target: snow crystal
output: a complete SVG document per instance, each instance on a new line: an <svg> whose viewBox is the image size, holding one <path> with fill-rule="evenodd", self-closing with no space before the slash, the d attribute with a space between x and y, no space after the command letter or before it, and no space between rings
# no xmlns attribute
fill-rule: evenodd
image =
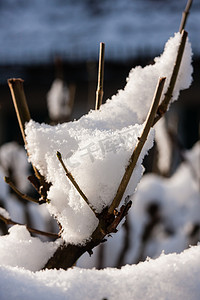
<svg viewBox="0 0 200 300"><path fill-rule="evenodd" d="M27 230L25 226L15 225L9 229L9 235L1 236L0 239L0 265L15 266L21 267L33 271L40 270L54 253L60 244L61 240L57 240L56 242L42 242L39 238L31 237L30 233Z"/></svg>
<svg viewBox="0 0 200 300"><path fill-rule="evenodd" d="M52 185L47 196L52 201L48 204L49 212L57 217L63 228L62 235L66 242L77 244L87 240L98 224L98 220L68 180L56 157L56 151L61 152L66 165L97 212L101 212L103 208L112 202L132 152L142 131L144 121L151 104L158 78L163 76L167 77L166 90L173 67L181 37L178 33L167 42L164 53L159 57L155 59L155 64L143 68L137 67L130 72L126 87L110 100L107 100L106 104L102 105L99 111L92 111L77 121L67 123L53 127L45 124L41 125L31 121L26 125L27 147L31 161ZM178 78L174 93L173 100L177 99L180 90L189 87L191 80L191 50L188 41L181 66L180 74ZM151 130L130 181L124 197L133 193L143 173L142 161L145 154L153 145L154 132Z"/></svg>
<svg viewBox="0 0 200 300"><path fill-rule="evenodd" d="M118 269L90 270L80 269L76 267L67 271L61 270L47 270L34 273L23 269L3 266L0 267L0 280L1 300L27 299L32 300L39 299L48 300L53 299L58 300L102 299L117 300L125 299L129 300L134 299L155 299L198 300L200 292L199 277L200 279L200 246L194 246L180 254L161 255L158 259L146 261L137 265L128 265Z"/></svg>

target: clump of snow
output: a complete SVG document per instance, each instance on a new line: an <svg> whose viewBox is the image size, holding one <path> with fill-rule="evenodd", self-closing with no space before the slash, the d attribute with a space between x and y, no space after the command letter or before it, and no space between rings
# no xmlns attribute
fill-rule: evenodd
<svg viewBox="0 0 200 300"><path fill-rule="evenodd" d="M143 123L150 107L157 83L159 77L167 76L166 90L176 57L181 35L178 33L167 42L164 53L159 57L155 59L155 64L144 68L138 67L131 70L125 89L120 91L103 105L99 111L92 111L87 115L83 116L80 120L52 127L44 124L41 125L31 121L26 125L27 147L31 161L52 185L47 196L52 201L48 206L50 213L57 217L63 228L62 235L66 242L77 244L87 240L98 224L98 220L65 176L64 172L56 157L56 151L61 152L66 165L97 212L101 212L104 207L110 205L114 197L132 152L137 142L143 128ZM180 90L189 87L191 80L191 45L187 42L181 67L173 97L173 101L177 98ZM145 154L153 146L153 130L151 130L130 181L124 197L133 193L143 173L142 161Z"/></svg>
<svg viewBox="0 0 200 300"><path fill-rule="evenodd" d="M56 242L42 242L39 238L31 237L30 233L27 230L25 226L15 225L9 229L9 235L1 236L0 239L0 265L10 266L17 267L21 267L33 271L39 270L44 267L45 264L57 249L61 242L61 240L57 240Z"/></svg>
<svg viewBox="0 0 200 300"><path fill-rule="evenodd" d="M28 299L32 300L37 299L49 300L52 299L58 300L66 299L70 300L89 299L107 299L112 300L125 299L129 300L134 299L155 299L198 300L200 292L199 277L200 279L200 246L194 246L180 254L161 255L157 260L148 260L137 265L127 265L119 269L108 268L103 270L90 270L80 269L76 267L67 271L61 270L47 270L34 273L20 268L16 268L5 266L0 266L0 287L2 300L11 299L9 300L19 299L23 300Z"/></svg>
<svg viewBox="0 0 200 300"><path fill-rule="evenodd" d="M64 117L68 117L71 113L71 108L69 104L70 97L69 92L69 90L66 84L61 79L57 78L53 81L53 82L51 87L47 95L47 103L48 107L49 115L52 120L58 120L63 118Z"/></svg>
<svg viewBox="0 0 200 300"><path fill-rule="evenodd" d="M0 215L7 219L10 219L10 216L6 209L5 209L1 207L0 208Z"/></svg>
<svg viewBox="0 0 200 300"><path fill-rule="evenodd" d="M65 163L97 212L101 212L103 208L111 203L129 160L131 154L143 127L142 125L130 126L122 130L111 131L92 130L79 128L79 130L67 129L68 124L60 125L53 127L45 125L40 125L32 121L28 125L26 131L28 133L27 138L30 156L33 163L46 177L48 181L52 183L48 196L51 202L48 206L49 211L56 216L63 227L63 236L66 241L72 243L80 243L88 238L94 230L98 224L98 220L90 209L66 177L64 171L58 161L56 155L57 150L61 151ZM142 160L146 152L152 146L154 134L152 130L139 159L137 167L133 174L124 197L128 194L132 194L137 184L143 173Z"/></svg>

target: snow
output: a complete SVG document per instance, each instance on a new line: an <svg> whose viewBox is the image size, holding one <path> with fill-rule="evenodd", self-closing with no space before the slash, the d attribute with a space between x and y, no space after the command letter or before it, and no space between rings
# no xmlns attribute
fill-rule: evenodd
<svg viewBox="0 0 200 300"><path fill-rule="evenodd" d="M109 268L101 270L92 269L92 270L76 267L66 270L47 270L39 271L58 246L60 241L47 243L43 243L37 238L32 238L24 226L14 226L9 231L9 235L0 237L0 282L1 300L10 299L41 299L46 300L54 298L55 300L70 299L76 300L83 299L146 299L199 300L200 287L199 283L200 273L200 245L194 246L182 251L188 242L188 234L191 230L190 225L199 221L200 209L200 200L198 180L199 175L200 141L190 151L185 152L186 161L182 163L173 176L167 179L151 174L144 176L133 199L133 208L129 213L131 222L134 226L132 244L138 244L142 228L148 220L145 210L151 202L157 202L160 206L165 226L170 225L175 234L171 236L162 235L162 228L156 232L154 238L150 242L147 250L150 252L154 251L153 256L158 258L153 260L148 257L144 263L125 265L121 269ZM108 253L109 257L108 261L112 262L122 241L121 230L114 236L116 244L110 244ZM134 250L131 248L128 254L127 261L133 260ZM166 254L174 251L182 253ZM109 239L105 246L114 239Z"/></svg>
<svg viewBox="0 0 200 300"><path fill-rule="evenodd" d="M56 152L60 151L63 155L64 160L78 183L97 212L101 212L103 208L111 203L124 172L133 148L137 141L137 137L140 136L142 126L137 125L126 128L126 130L106 131L83 129L73 130L66 124L53 127L45 125L39 125L32 121L28 125L26 131L30 157L35 165L46 177L52 184L47 197L52 201L47 206L50 212L57 217L63 227L63 231L62 235L65 241L72 243L81 243L89 237L98 224L98 220L65 176L65 173L56 157ZM153 138L153 130L140 157L137 168L134 172L127 193L133 192L143 171L141 164L142 159L147 150L152 146ZM93 147L92 160L88 153L87 147L91 147L91 142ZM66 159L69 152L74 150L74 153ZM100 143L104 145L105 149L103 152ZM126 140L127 132L130 136L127 142ZM120 137L122 141L118 144Z"/></svg>
<svg viewBox="0 0 200 300"><path fill-rule="evenodd" d="M7 219L10 219L10 216L9 213L6 211L7 210L1 207L0 208L0 215Z"/></svg>
<svg viewBox="0 0 200 300"><path fill-rule="evenodd" d="M181 164L174 174L169 178L164 178L155 174L147 174L142 177L141 181L138 185L136 193L131 198L133 204L128 214L129 234L129 247L125 253L123 264L131 264L137 262L140 255L142 260L147 258L145 257L157 258L164 250L166 254L175 252L180 253L191 244L195 245L200 239L200 233L198 230L193 237L194 228L200 224L200 201L199 184L200 172L199 168L200 154L200 142L199 140L190 151L186 151L185 156L187 160ZM102 267L116 267L119 256L123 248L126 231L122 225L117 234L107 240L103 247L104 254ZM158 214L160 219L151 233L145 245L142 236L152 217L148 214L148 208L155 203L158 207ZM84 268L98 267L99 255L100 248L96 248L91 258L86 252L78 261L78 266ZM144 246L144 251L140 248Z"/></svg>
<svg viewBox="0 0 200 300"><path fill-rule="evenodd" d="M0 256L0 266L7 266L19 267L27 269L32 271L36 271L41 269L53 254L61 243L61 240L57 240L56 242L42 242L39 238L31 237L30 233L27 230L25 226L15 225L9 229L9 235L1 236L0 251L1 255Z"/></svg>
<svg viewBox="0 0 200 300"><path fill-rule="evenodd" d="M166 76L167 80L164 91L166 90L176 57L181 36L178 32L174 37L169 39L165 47L164 53L159 57L155 58L155 64L144 67L146 68L137 67L131 70L126 86L104 104L99 111L92 111L77 121L62 124L53 127L45 124L41 125L31 120L26 126L27 149L29 153L29 157L34 166L46 177L47 181L52 183L48 195L51 203L47 205L50 213L57 217L62 226L62 236L66 242L77 244L85 242L97 226L98 220L68 180L56 156L57 150L61 153L65 163L98 214L105 207L110 205L114 197L132 152L141 134L144 122L151 104L157 83L159 77ZM180 90L189 87L192 79L191 54L191 45L187 42L172 101L176 100ZM145 154L153 145L154 134L152 129L146 142L123 198L133 193L143 173L142 161Z"/></svg>
<svg viewBox="0 0 200 300"><path fill-rule="evenodd" d="M143 299L147 300L150 299L195 300L199 299L200 288L199 284L200 272L200 267L199 263L200 257L200 245L194 246L180 254L161 255L157 260L148 260L137 265L127 265L119 269L113 269L109 268L102 270L86 270L75 267L66 271L62 270L47 270L34 273L18 267L0 266L0 280L1 300L11 299L40 299L47 300L52 298L56 300L69 299L77 300L82 299L110 299L108 300L117 299Z"/></svg>

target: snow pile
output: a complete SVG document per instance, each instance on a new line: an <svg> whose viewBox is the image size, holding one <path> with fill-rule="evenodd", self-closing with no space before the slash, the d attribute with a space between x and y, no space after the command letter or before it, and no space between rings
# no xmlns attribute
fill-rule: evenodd
<svg viewBox="0 0 200 300"><path fill-rule="evenodd" d="M30 233L27 230L25 226L15 225L9 229L9 235L1 236L0 239L1 240L0 245L0 265L5 265L16 267L14 266L25 268L29 270L34 271L42 269L46 263L56 250L60 244L61 240L57 240L56 242L42 242L39 238L31 237Z"/></svg>
<svg viewBox="0 0 200 300"><path fill-rule="evenodd" d="M133 149L141 133L146 116L150 106L159 77L166 76L167 80L165 87L165 93L171 75L181 37L179 32L167 42L164 53L159 57L155 58L155 64L144 68L138 67L131 70L125 89L120 91L103 105L99 111L92 111L87 115L83 116L80 120L52 127L44 124L41 125L31 121L26 125L27 147L31 161L52 185L47 197L52 201L48 206L49 210L61 223L63 230L62 235L66 242L77 244L87 240L98 224L98 220L68 180L56 157L56 152L60 151L63 156L65 164L97 212L101 212L103 208L111 203L115 195ZM191 48L189 43L187 42L181 67L173 97L173 101L177 99L180 90L189 87L191 80ZM151 130L149 137L141 154L124 197L133 193L143 173L142 160L145 154L153 145L153 130Z"/></svg>
<svg viewBox="0 0 200 300"><path fill-rule="evenodd" d="M64 299L73 300L88 299L86 300L101 299L117 300L125 299L129 300L134 299L154 299L199 300L200 286L199 282L200 274L200 245L191 248L178 255L174 254L166 255L162 254L158 259L146 261L137 265L128 265L119 269L105 269L100 271L96 270L84 270L76 267L67 271L61 270L47 270L34 273L23 269L3 266L0 267L0 280L1 300L27 299L31 300L36 299L50 300L51 299L60 300Z"/></svg>
<svg viewBox="0 0 200 300"><path fill-rule="evenodd" d="M111 203L129 160L133 149L141 132L142 125L129 126L126 129L113 131L89 130L80 128L76 131L69 127L68 124L53 127L46 125L40 125L30 121L27 127L28 134L27 138L29 149L33 163L46 177L48 181L53 183L47 197L52 201L48 206L50 212L57 217L64 230L62 235L65 241L72 243L80 243L89 237L98 224L98 220L65 176L65 173L56 157L56 151L59 150L63 155L64 160L67 166L97 212L101 212L103 208ZM129 193L133 193L138 181L141 177L143 170L141 165L142 159L147 150L152 147L153 141L153 129L139 159L138 165L134 172L125 196Z"/></svg>
<svg viewBox="0 0 200 300"><path fill-rule="evenodd" d="M55 79L47 95L47 103L48 107L49 115L52 120L58 120L67 117L71 114L71 110L72 110L69 104L70 99L69 90L66 84L61 79L57 78L58 79Z"/></svg>

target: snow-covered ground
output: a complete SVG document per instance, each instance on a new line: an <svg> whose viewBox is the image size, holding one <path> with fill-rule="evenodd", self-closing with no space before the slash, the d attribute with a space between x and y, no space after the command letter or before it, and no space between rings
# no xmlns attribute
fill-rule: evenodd
<svg viewBox="0 0 200 300"><path fill-rule="evenodd" d="M59 54L65 58L75 60L84 59L97 59L98 55L99 42L106 42L106 58L120 60L143 55L159 53L162 49L164 44L168 38L178 31L182 13L186 4L186 0L177 0L159 1L147 0L133 1L129 0L101 1L91 1L87 0L69 1L36 0L32 1L3 0L0 4L0 40L2 41L0 49L0 64L8 62L46 62L53 58L53 54ZM193 48L194 53L200 54L199 39L199 31L200 5L199 1L193 1L193 4L186 28L189 33Z"/></svg>
<svg viewBox="0 0 200 300"><path fill-rule="evenodd" d="M13 300L17 299L24 300L36 300L34 299L48 300L53 299L58 300L87 300L101 299L116 300L126 299L129 300L135 299L174 300L198 300L200 292L199 277L200 279L200 245L189 249L180 254L161 255L157 260L149 260L138 265L127 265L120 270L110 268L103 270L87 270L76 268L76 267L67 271L61 270L54 270L42 271L34 273L21 268L5 266L0 266L0 296L1 300Z"/></svg>

